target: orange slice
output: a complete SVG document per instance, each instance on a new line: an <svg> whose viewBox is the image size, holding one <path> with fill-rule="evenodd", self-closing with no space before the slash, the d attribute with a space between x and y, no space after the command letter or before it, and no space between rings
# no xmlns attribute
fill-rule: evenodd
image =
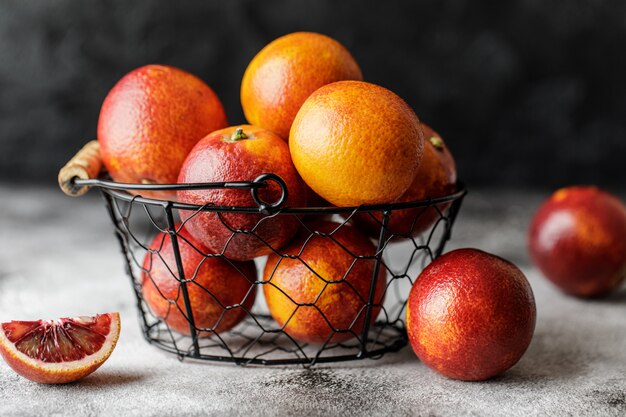
<svg viewBox="0 0 626 417"><path fill-rule="evenodd" d="M30 380L41 383L58 384L76 381L92 373L108 359L116 345L120 330L120 318L118 312L106 314L99 314L93 317L60 318L56 320L14 321L0 324L0 354L9 366L22 376Z"/></svg>

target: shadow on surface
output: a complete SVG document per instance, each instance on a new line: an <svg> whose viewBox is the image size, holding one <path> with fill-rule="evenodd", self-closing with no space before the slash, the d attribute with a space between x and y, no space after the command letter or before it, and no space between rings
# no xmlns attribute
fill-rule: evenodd
<svg viewBox="0 0 626 417"><path fill-rule="evenodd" d="M549 324L543 323L542 328L536 331L529 349L516 365L503 374L490 380L495 383L519 383L530 382L534 384L557 380L568 379L578 376L583 375L591 364L594 354L586 349L580 338L570 329L565 328L555 333L553 329L560 329L559 323L553 323Z"/></svg>
<svg viewBox="0 0 626 417"><path fill-rule="evenodd" d="M377 359L368 359L339 362L315 365L312 369L326 369L349 368L368 368L392 365L399 365L419 361L412 350L410 345L406 345L397 352L390 352L386 353L381 357Z"/></svg>
<svg viewBox="0 0 626 417"><path fill-rule="evenodd" d="M605 297L590 299L589 302L592 303L602 304L617 305L626 305L626 287L623 287L611 294L610 294Z"/></svg>
<svg viewBox="0 0 626 417"><path fill-rule="evenodd" d="M78 386L83 388L96 387L101 387L122 385L126 385L141 381L146 376L135 372L131 373L132 372L102 370L104 371L97 371L93 374L71 385Z"/></svg>

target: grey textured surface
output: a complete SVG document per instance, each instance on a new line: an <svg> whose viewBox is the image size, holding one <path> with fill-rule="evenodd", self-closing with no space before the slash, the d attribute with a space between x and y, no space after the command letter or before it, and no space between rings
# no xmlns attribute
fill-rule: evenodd
<svg viewBox="0 0 626 417"><path fill-rule="evenodd" d="M75 201L63 196L57 190L38 188L19 190L0 185L0 248L0 320L46 318L120 310L124 327L116 351L98 372L77 383L64 386L44 386L26 381L0 362L0 415L65 416L133 415L148 416L192 415L395 415L452 416L499 415L514 416L547 415L622 416L626 414L626 290L602 301L583 301L561 295L527 263L524 232L531 214L543 196L537 193L471 192L453 235L452 247L473 246L507 257L522 267L534 289L539 311L535 338L523 359L504 375L484 383L466 383L442 378L422 365L408 348L377 361L369 360L304 370L300 368L249 368L179 361L146 344L140 336L132 295L105 210L96 194Z"/></svg>

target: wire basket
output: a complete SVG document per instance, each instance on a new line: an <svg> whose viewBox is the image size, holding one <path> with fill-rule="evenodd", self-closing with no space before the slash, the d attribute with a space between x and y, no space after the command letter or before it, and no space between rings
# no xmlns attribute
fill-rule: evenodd
<svg viewBox="0 0 626 417"><path fill-rule="evenodd" d="M382 357L386 352L396 352L406 345L405 308L411 286L423 268L442 253L466 193L465 187L458 183L456 192L447 196L420 201L361 207L283 207L289 191L281 178L270 173L259 176L256 180L222 183L150 185L115 183L102 174L97 142L90 142L60 171L59 180L62 189L69 195L82 195L91 187L99 188L114 226L136 299L143 335L148 342L181 358L249 364L276 365L300 364L307 367L318 363ZM159 190L211 189L217 188L250 190L257 207L227 207L208 204L201 206L131 195L128 191ZM222 251L208 252L194 243L185 232L186 223L201 215L216 216L231 234ZM307 297L294 296L276 277L280 263L296 265L315 281L316 291ZM274 248L258 231L260 226L271 219L288 219L296 223L299 230L293 244ZM227 255L228 244L244 236L266 246L270 256L255 259L255 265L235 261ZM332 248L332 256L343 261L341 273L328 277L325 269L307 258L308 250L316 245ZM222 272L228 269L228 281L220 287L199 281L204 263L219 263ZM365 225L369 225L371 250L352 246L342 237ZM269 291L282 298L281 308L290 310L281 319L273 317L263 295ZM411 220L405 232L389 229L389 219L398 211L411 212ZM234 214L256 217L255 226L247 229L232 228L225 216ZM261 201L258 191L272 183L280 187L280 198L272 202ZM171 285L165 290L155 282L163 276L164 265ZM306 333L316 328L315 338L301 337L295 325ZM185 268L185 257L196 257L195 268ZM429 227L420 234L415 229L425 226L424 220ZM333 303L328 302L331 292Z"/></svg>

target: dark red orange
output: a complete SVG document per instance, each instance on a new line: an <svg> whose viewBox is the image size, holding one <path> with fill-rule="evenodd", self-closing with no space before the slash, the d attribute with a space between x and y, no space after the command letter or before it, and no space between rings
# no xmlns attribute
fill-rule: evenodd
<svg viewBox="0 0 626 417"><path fill-rule="evenodd" d="M474 249L459 249L444 255L432 262L419 276L410 293L407 306L407 329L410 342L416 354L427 366L449 378L464 380L484 380L500 374L518 362L531 342L536 320L536 308L531 287L522 272L513 264L499 257Z"/></svg>
<svg viewBox="0 0 626 417"><path fill-rule="evenodd" d="M288 192L286 206L299 207L305 205L306 195L304 185L291 161L288 146L279 136L267 130L254 126L243 125L226 128L212 133L201 140L189 154L180 171L178 182L184 183L242 181L252 181L262 174L271 173L280 176L287 186ZM284 215L269 216L253 213L244 214L186 211L181 211L181 216L186 222L186 228L197 240L216 253L222 253L234 260L248 260L258 256L266 255L286 244L295 234L300 224L296 217ZM178 191L178 201L194 204L258 208L249 189L220 189ZM276 183L269 181L268 187L259 191L259 197L268 204L280 200L281 190ZM241 230L248 233L234 233Z"/></svg>
<svg viewBox="0 0 626 417"><path fill-rule="evenodd" d="M618 288L626 278L626 207L614 196L593 186L574 186L558 190L547 200L543 203L534 216L530 227L529 238L530 253L534 262L547 278L566 293L582 297L592 297L605 295Z"/></svg>
<svg viewBox="0 0 626 417"><path fill-rule="evenodd" d="M196 328L222 332L230 329L244 319L254 302L256 291L253 283L256 279L256 268L254 262L229 262L222 258L204 257L209 251L193 238L186 230L182 229L179 233L177 240L184 271L184 278L190 280L187 285L191 308ZM186 335L190 334L189 320L180 282L181 276L178 271L172 241L167 233L159 233L149 246L151 252L146 253L143 264L142 287L143 298L154 314L165 321L171 330ZM210 336L214 333L201 331L200 336Z"/></svg>

